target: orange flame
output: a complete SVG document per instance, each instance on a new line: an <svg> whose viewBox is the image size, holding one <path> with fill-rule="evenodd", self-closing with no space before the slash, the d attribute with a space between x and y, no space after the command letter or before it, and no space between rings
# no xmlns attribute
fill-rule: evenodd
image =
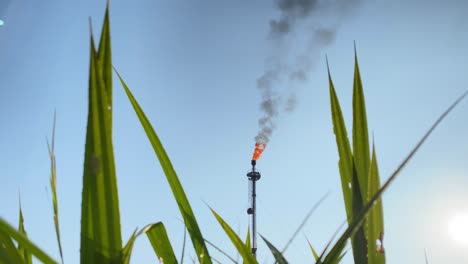
<svg viewBox="0 0 468 264"><path fill-rule="evenodd" d="M252 160L257 160L261 157L260 156L264 150L266 146L266 144L262 143L256 143L255 145L255 149L253 155Z"/></svg>

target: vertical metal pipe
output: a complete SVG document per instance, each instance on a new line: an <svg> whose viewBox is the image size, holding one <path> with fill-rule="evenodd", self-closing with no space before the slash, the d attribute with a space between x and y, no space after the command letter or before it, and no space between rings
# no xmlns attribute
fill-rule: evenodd
<svg viewBox="0 0 468 264"><path fill-rule="evenodd" d="M257 245L257 233L256 212L256 181L258 181L261 177L260 173L255 170L256 161L252 159L252 171L246 174L248 178L251 182L252 186L251 201L251 205L247 212L250 215L252 215L252 253L254 257L256 257Z"/></svg>
<svg viewBox="0 0 468 264"><path fill-rule="evenodd" d="M257 245L256 220L256 180L254 179L252 179L252 224L252 230L252 253L254 257L256 257Z"/></svg>

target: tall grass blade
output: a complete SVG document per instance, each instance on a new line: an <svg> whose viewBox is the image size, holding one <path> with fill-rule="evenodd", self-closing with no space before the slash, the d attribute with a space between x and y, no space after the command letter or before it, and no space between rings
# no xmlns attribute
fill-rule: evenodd
<svg viewBox="0 0 468 264"><path fill-rule="evenodd" d="M158 258L161 263L178 263L176 258L165 228L162 222L158 222L160 223L153 224L145 228L145 232Z"/></svg>
<svg viewBox="0 0 468 264"><path fill-rule="evenodd" d="M353 151L354 161L358 177L361 194L364 204L367 200L368 180L368 173L370 161L369 144L368 131L365 102L362 82L360 74L357 55L355 49L355 66L353 90Z"/></svg>
<svg viewBox="0 0 468 264"><path fill-rule="evenodd" d="M382 202L381 198L377 200L377 204L370 210L367 221L368 239L369 242L368 247L368 255L369 263L374 264L385 264L385 258L383 246L383 236L384 232L383 213L383 209ZM368 188L369 186L368 196L367 200L370 200L380 187L380 179L378 170L378 166L375 149L375 146L373 146L372 153L372 157L369 172L369 177Z"/></svg>
<svg viewBox="0 0 468 264"><path fill-rule="evenodd" d="M267 245L270 250L272 253L275 259L276 263L281 264L286 264L288 263L286 259L284 257L282 253L271 243L265 238L262 235L261 237Z"/></svg>
<svg viewBox="0 0 468 264"><path fill-rule="evenodd" d="M247 248L251 249L252 247L251 242L250 227L248 227L247 236L246 234L245 244ZM242 263L246 264L247 262L245 261Z"/></svg>
<svg viewBox="0 0 468 264"><path fill-rule="evenodd" d="M320 261L319 260L319 256L311 244L310 241L307 241L310 249L314 257L315 261ZM317 264L321 264L318 262L317 262Z"/></svg>
<svg viewBox="0 0 468 264"><path fill-rule="evenodd" d="M329 253L328 253L323 262L325 264L332 263L336 260L337 252L345 246L347 240L358 230L358 228L362 225L363 221L373 207L376 203L376 201L380 198L384 191L386 191L390 184L394 181L401 171L407 164L434 130L455 107L468 95L468 91L467 91L459 97L435 122L421 139L397 168L382 186L372 197L364 207L358 215L353 218L351 223L342 235L335 244ZM324 257L325 251L321 255L320 260Z"/></svg>
<svg viewBox="0 0 468 264"><path fill-rule="evenodd" d="M365 234L364 227L361 225L351 237L351 241L352 245L354 262L361 264L368 264L367 253L367 240ZM352 183L353 199L352 203L353 207L353 215L357 215L362 209L364 205L363 202L362 192L360 189L359 181L356 169L353 166L353 181Z"/></svg>
<svg viewBox="0 0 468 264"><path fill-rule="evenodd" d="M10 237L16 241L23 248L43 263L48 264L56 264L57 262L55 261L43 251L38 247L32 243L29 239L9 224L2 218L0 218L0 243L4 245L4 247L0 247L0 259L8 259L12 261L11 263L23 263L23 260L19 254L12 241Z"/></svg>
<svg viewBox="0 0 468 264"><path fill-rule="evenodd" d="M130 262L131 257L134 244L134 243L136 239L141 233L137 233L137 229L136 228L135 230L132 234L124 247L122 251L122 263L125 264L129 264Z"/></svg>
<svg viewBox="0 0 468 264"><path fill-rule="evenodd" d="M320 200L315 203L311 209L307 214L301 223L295 231L281 252L283 255L285 252L302 229L305 225L313 213L318 207L325 199L329 194L331 192L327 192Z"/></svg>
<svg viewBox="0 0 468 264"><path fill-rule="evenodd" d="M329 85L333 126L334 131L338 148L339 160L339 170L340 172L342 189L344 200L347 218L349 222L353 219L353 210L352 205L353 195L352 190L353 158L342 113L339 101L336 93L328 66L328 62L327 62Z"/></svg>
<svg viewBox="0 0 468 264"><path fill-rule="evenodd" d="M118 72L116 71L122 85L139 119L141 124L145 131L165 174L175 199L176 200L188 231L192 240L193 245L197 254L200 263L211 263L211 259L194 214L182 186L169 158L160 140L148 119L126 84Z"/></svg>
<svg viewBox="0 0 468 264"><path fill-rule="evenodd" d="M239 262L232 257L225 251L220 248L211 242L209 240L205 239L205 242L219 252L225 256L234 263L238 263ZM214 260L213 257L212 260Z"/></svg>
<svg viewBox="0 0 468 264"><path fill-rule="evenodd" d="M339 157L339 169L341 178L341 182L348 223L349 225L353 218L361 209L363 205L363 197L359 181L359 176L355 166L355 160L352 153L340 105L332 80L327 61L331 107L333 126L337 144ZM353 255L356 262L361 264L366 263L365 261L367 253L367 243L363 229L358 231L356 237L352 236L351 239L353 250Z"/></svg>
<svg viewBox="0 0 468 264"><path fill-rule="evenodd" d="M50 146L47 140L48 149L51 165L51 169L50 184L52 195L52 201L53 209L54 217L53 215L56 237L57 241L60 255L62 264L64 263L63 251L62 249L60 231L58 207L57 188L56 165L56 161L54 149L55 143L55 138L56 116L56 112L54 112L54 116L52 134L52 140Z"/></svg>
<svg viewBox="0 0 468 264"><path fill-rule="evenodd" d="M103 53L110 54L110 50L102 50L96 51L92 35L91 34L89 92L89 110L85 150L83 184L82 203L81 236L81 263L92 264L118 263L122 262L122 244L118 194L111 132L112 128L110 123L112 112L108 91L112 89L112 85L106 81L105 73L109 71L109 65L103 61L99 60L98 55ZM103 28L109 27L109 14L107 9ZM109 30L101 39L102 43L110 40ZM111 46L106 44L105 49Z"/></svg>
<svg viewBox="0 0 468 264"><path fill-rule="evenodd" d="M186 237L187 231L187 230L185 226L184 227L184 234L183 239L182 250L180 259L180 263L183 264L185 255Z"/></svg>
<svg viewBox="0 0 468 264"><path fill-rule="evenodd" d="M18 244L18 251L23 260L25 264L32 264L32 254L20 244ZM20 198L19 205L19 225L18 232L25 236L23 237L28 237L24 225L24 220L21 203L21 199Z"/></svg>
<svg viewBox="0 0 468 264"><path fill-rule="evenodd" d="M243 259L245 264L246 263L251 264L256 264L257 262L253 255L252 256L251 248L247 247L244 243L237 235L229 225L212 209L211 210L215 217L222 227L230 239L233 244L236 248Z"/></svg>

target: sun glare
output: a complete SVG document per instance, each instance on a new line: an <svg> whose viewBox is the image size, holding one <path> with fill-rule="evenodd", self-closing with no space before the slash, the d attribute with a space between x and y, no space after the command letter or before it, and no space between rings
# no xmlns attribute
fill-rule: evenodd
<svg viewBox="0 0 468 264"><path fill-rule="evenodd" d="M450 221L448 227L448 231L451 238L455 241L464 246L468 246L468 213L466 212L454 216Z"/></svg>

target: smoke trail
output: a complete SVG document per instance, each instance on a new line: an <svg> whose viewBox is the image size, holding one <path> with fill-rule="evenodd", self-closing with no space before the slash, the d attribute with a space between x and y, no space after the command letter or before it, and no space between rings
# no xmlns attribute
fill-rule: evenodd
<svg viewBox="0 0 468 264"><path fill-rule="evenodd" d="M259 131L255 139L258 143L268 143L272 134L276 127L276 118L284 112L291 112L295 110L298 99L294 87L308 80L317 60L323 50L334 42L337 32L343 20L350 15L355 8L360 4L361 0L276 0L276 6L280 14L278 18L270 21L269 38L273 47L275 47L275 53L266 59L267 66L264 72L257 80L257 87L260 92L262 99L260 106L263 115L259 120ZM295 58L291 64L289 46L294 39L294 33L303 28L301 33L305 38L306 43L301 53L294 53ZM286 95L277 90L278 84L284 79L289 87Z"/></svg>

